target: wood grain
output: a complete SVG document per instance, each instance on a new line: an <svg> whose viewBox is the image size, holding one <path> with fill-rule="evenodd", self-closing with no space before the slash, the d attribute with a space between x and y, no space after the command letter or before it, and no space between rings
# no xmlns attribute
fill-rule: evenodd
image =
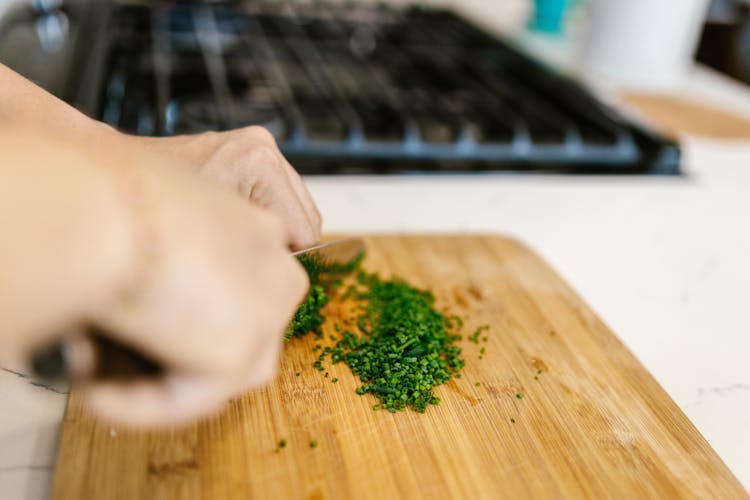
<svg viewBox="0 0 750 500"><path fill-rule="evenodd" d="M621 96L626 103L636 108L663 131L675 136L685 134L722 139L750 139L750 121L742 116L709 105L678 97L671 96L628 93Z"/></svg>
<svg viewBox="0 0 750 500"><path fill-rule="evenodd" d="M436 389L442 404L429 407L426 413L373 411L374 397L355 395L356 380L343 363L328 368L330 379L313 368L315 338L297 339L286 346L279 376L273 385L232 401L220 416L187 429L155 433L115 430L88 417L75 391L71 395L60 444L53 499L199 499L256 498L260 499L423 498L749 498L744 489L662 388L594 314L549 267L525 247L509 239L489 236L380 236L367 238L366 268L404 277L415 285L432 289L443 306L467 317L465 333L484 323L491 323L487 344L462 343L467 362L462 377ZM331 304L327 313L333 318L341 314L341 305ZM273 452L282 437L289 443L281 452ZM488 349L483 361L477 358L481 345ZM333 334L333 320L324 325ZM309 446L311 439L319 442L317 449Z"/></svg>

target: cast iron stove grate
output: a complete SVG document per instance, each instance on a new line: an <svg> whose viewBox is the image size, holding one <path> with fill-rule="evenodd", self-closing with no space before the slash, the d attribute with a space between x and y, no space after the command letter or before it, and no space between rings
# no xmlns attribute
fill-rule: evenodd
<svg viewBox="0 0 750 500"><path fill-rule="evenodd" d="M141 135L166 135L232 128L252 124L264 125L272 131L284 153L302 173L466 172L483 170L679 174L679 148L674 142L628 120L598 101L578 84L540 66L502 41L483 32L448 11L352 4L273 2L170 3L166 4L117 4L108 38L103 89L97 108L102 119L120 129Z"/></svg>

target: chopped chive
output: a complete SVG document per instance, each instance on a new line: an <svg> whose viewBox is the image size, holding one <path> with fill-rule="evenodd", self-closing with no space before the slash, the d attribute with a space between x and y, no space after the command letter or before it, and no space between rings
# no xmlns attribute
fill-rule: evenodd
<svg viewBox="0 0 750 500"><path fill-rule="evenodd" d="M302 307L308 306L305 318L322 320L303 331L295 327L293 336L301 336L310 331L323 339L322 324L325 320L319 312L332 296L353 302L342 312L343 317L331 322L339 337L328 334L334 345L323 348L319 342L313 349L319 358L312 365L329 379L324 363L329 356L333 364L343 361L359 379L360 385L354 389L358 395L371 394L377 398L379 407L390 412L402 411L409 408L422 413L429 404L438 404L439 400L434 394L434 388L448 381L452 377L460 378L459 372L466 362L461 357L461 348L455 343L462 338L459 331L463 323L463 318L440 312L435 308L435 297L431 292L417 289L399 279L386 280L362 270L359 260L351 269L357 270L356 283L349 286L339 294L328 296L329 286L324 287L316 310L306 301ZM312 288L321 284L323 274L319 262L308 262L305 266L312 285L308 300L312 300ZM490 325L483 325L478 328L472 341L477 342ZM331 377L332 384L339 380Z"/></svg>
<svg viewBox="0 0 750 500"><path fill-rule="evenodd" d="M312 448L316 448L318 445L318 441L316 440L312 440L311 442L310 440L309 446Z"/></svg>
<svg viewBox="0 0 750 500"><path fill-rule="evenodd" d="M521 393L517 393L516 396L517 399L521 399L525 396Z"/></svg>
<svg viewBox="0 0 750 500"><path fill-rule="evenodd" d="M294 337L301 337L310 332L314 332L317 338L322 336L321 326L324 321L324 317L320 313L321 310L327 303L330 300L325 291L324 287L316 283L317 280L312 276L312 270L308 268L310 264L306 265L303 261L303 266L307 270L312 284L306 298L297 310L292 320L285 333L284 339L289 340Z"/></svg>
<svg viewBox="0 0 750 500"><path fill-rule="evenodd" d="M477 343L479 342L480 335L485 331L489 329L490 325L486 324L479 327L470 335L467 338L470 342Z"/></svg>

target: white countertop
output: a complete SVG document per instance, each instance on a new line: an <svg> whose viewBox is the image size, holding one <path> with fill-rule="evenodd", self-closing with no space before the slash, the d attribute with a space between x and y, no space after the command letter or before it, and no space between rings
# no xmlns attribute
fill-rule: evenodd
<svg viewBox="0 0 750 500"><path fill-rule="evenodd" d="M513 235L530 245L570 283L655 376L747 488L750 489L750 320L745 315L750 306L750 142L685 138L686 176L680 178L481 175L474 176L320 177L306 179L326 218L325 229L330 232L470 232L477 231ZM56 443L67 396L32 384L30 380L8 371L0 371L0 490L5 498L46 498L52 478ZM681 94L702 96L750 116L750 91L703 70L697 70Z"/></svg>

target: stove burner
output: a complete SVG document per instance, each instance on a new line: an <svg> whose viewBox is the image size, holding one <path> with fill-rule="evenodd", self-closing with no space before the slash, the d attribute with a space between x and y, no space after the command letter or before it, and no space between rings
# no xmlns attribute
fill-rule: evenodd
<svg viewBox="0 0 750 500"><path fill-rule="evenodd" d="M303 173L497 170L608 173L679 174L679 148L671 141L646 130L604 106L579 85L544 68L447 11L351 4L286 2L171 2L167 4L118 4L112 18L118 20L107 34L109 48L99 114L106 122L131 133L157 135L190 133L259 124L269 128L292 163Z"/></svg>

